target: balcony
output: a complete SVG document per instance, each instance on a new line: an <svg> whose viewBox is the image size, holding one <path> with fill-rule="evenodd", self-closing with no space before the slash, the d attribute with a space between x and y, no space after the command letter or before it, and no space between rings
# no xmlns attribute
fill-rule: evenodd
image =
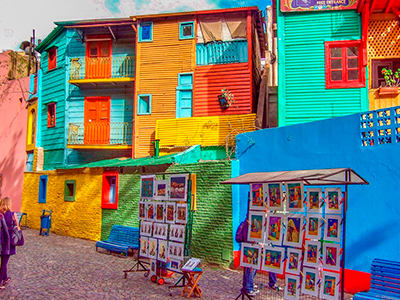
<svg viewBox="0 0 400 300"><path fill-rule="evenodd" d="M133 126L132 122L89 122L85 123L70 123L68 130L68 148L85 149L83 148L91 149L95 148L116 149L126 149L131 148L132 144Z"/></svg>
<svg viewBox="0 0 400 300"><path fill-rule="evenodd" d="M196 44L196 64L199 65L230 64L231 63L243 63L248 61L248 57L247 40L242 40L238 41L217 42L205 44Z"/></svg>

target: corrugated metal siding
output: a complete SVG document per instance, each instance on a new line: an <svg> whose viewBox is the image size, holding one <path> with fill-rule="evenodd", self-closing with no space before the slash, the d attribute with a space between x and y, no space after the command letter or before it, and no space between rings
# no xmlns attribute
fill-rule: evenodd
<svg viewBox="0 0 400 300"><path fill-rule="evenodd" d="M136 116L135 126L136 130L135 135L135 157L143 157L153 154L153 146L151 142L154 141L156 120L175 118L176 114L176 88L178 84L178 73L193 72L195 67L195 40L179 40L179 22L188 21L192 21L189 16L181 19L173 18L168 18L168 20L154 20L153 27L153 42L138 43L138 62L136 80L136 100L138 94L152 94L151 115Z"/></svg>
<svg viewBox="0 0 400 300"><path fill-rule="evenodd" d="M325 50L324 41L361 39L361 23L359 15L354 11L332 11L329 12L291 13L284 14L284 32L280 31L280 39L284 42L279 45L284 56L279 58L284 65L280 68L279 77L280 90L285 94L279 94L279 126L289 125L345 115L361 111L367 107L368 100L366 88L334 89L325 89Z"/></svg>
<svg viewBox="0 0 400 300"><path fill-rule="evenodd" d="M195 76L195 94L194 117L237 114L245 114L252 113L250 88L251 84L250 72L248 63L236 63L233 64L201 66L197 66ZM234 94L234 104L227 109L221 109L218 99L218 95L220 95L223 88L227 89Z"/></svg>

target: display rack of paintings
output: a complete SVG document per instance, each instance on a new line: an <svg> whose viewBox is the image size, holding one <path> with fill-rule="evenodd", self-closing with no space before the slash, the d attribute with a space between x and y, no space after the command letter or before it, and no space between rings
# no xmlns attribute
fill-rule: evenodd
<svg viewBox="0 0 400 300"><path fill-rule="evenodd" d="M302 286L301 292L306 295L315 296L313 297L318 297L319 277L318 273L319 275L318 269L304 267L302 273L303 273Z"/></svg>
<svg viewBox="0 0 400 300"><path fill-rule="evenodd" d="M262 260L261 253L261 247L259 244L255 243L254 244L250 243L246 243L242 242L241 245L241 257L240 266L244 267L248 267L258 269L260 269L261 261Z"/></svg>
<svg viewBox="0 0 400 300"><path fill-rule="evenodd" d="M283 191L282 184L280 183L268 183L264 185L267 196L267 206L269 210L275 210L282 211L283 209Z"/></svg>
<svg viewBox="0 0 400 300"><path fill-rule="evenodd" d="M268 243L279 246L282 245L283 227L283 222L284 216L281 214L268 214L267 218L267 222L265 238L265 243Z"/></svg>
<svg viewBox="0 0 400 300"><path fill-rule="evenodd" d="M295 300L299 299L300 295L300 286L301 288L300 281L300 276L287 274L285 277L284 300L285 299L291 300Z"/></svg>
<svg viewBox="0 0 400 300"><path fill-rule="evenodd" d="M251 184L250 187L251 191L250 196L251 196L249 209L252 210L260 210L265 211L266 208L265 203L265 195L263 187L263 184Z"/></svg>
<svg viewBox="0 0 400 300"><path fill-rule="evenodd" d="M304 257L303 266L315 267L319 267L319 262L321 250L321 245L319 241L308 241L308 239L305 243L305 250Z"/></svg>
<svg viewBox="0 0 400 300"><path fill-rule="evenodd" d="M321 237L321 232L322 220L320 216L316 215L311 215L306 218L306 234L305 232L306 238L310 239L319 240Z"/></svg>
<svg viewBox="0 0 400 300"><path fill-rule="evenodd" d="M188 174L181 174L177 175L171 175L169 181L169 200L180 201L186 201L187 199L187 190L188 178Z"/></svg>
<svg viewBox="0 0 400 300"><path fill-rule="evenodd" d="M261 269L265 271L269 271L273 272L277 274L283 274L284 267L284 263L285 249L280 247L272 247L264 245L263 252Z"/></svg>
<svg viewBox="0 0 400 300"><path fill-rule="evenodd" d="M285 220L286 228L283 241L283 244L287 246L298 247L302 247L303 236L303 232L302 228L303 226L303 215L297 214L291 214L287 216L286 215Z"/></svg>
<svg viewBox="0 0 400 300"><path fill-rule="evenodd" d="M301 182L290 182L286 184L286 192L287 196L286 205L286 210L290 212L296 212L301 211L303 210L304 192L303 183Z"/></svg>
<svg viewBox="0 0 400 300"><path fill-rule="evenodd" d="M323 263L324 269L338 271L340 270L340 257L341 251L340 244L326 243L325 242L323 246Z"/></svg>
<svg viewBox="0 0 400 300"><path fill-rule="evenodd" d="M302 250L288 247L287 249L287 253L286 272L292 274L298 275L300 274L301 264L302 260L303 262L303 257Z"/></svg>
<svg viewBox="0 0 400 300"><path fill-rule="evenodd" d="M166 223L173 224L175 223L175 202L166 202L165 207L166 207L165 220Z"/></svg>
<svg viewBox="0 0 400 300"><path fill-rule="evenodd" d="M340 274L339 273L327 272L323 271L322 274L322 282L320 290L320 298L322 299L333 300L337 300L339 295L338 296L339 292Z"/></svg>
<svg viewBox="0 0 400 300"><path fill-rule="evenodd" d="M249 212L249 216L248 223L249 221L248 232L248 241L258 242L262 242L264 237L264 230L265 216L265 212L251 211Z"/></svg>
<svg viewBox="0 0 400 300"><path fill-rule="evenodd" d="M153 199L154 193L154 191L155 175L143 175L141 176L140 187L140 198L143 199Z"/></svg>
<svg viewBox="0 0 400 300"><path fill-rule="evenodd" d="M322 189L320 188L307 188L307 196L306 200L307 210L308 213L322 213L323 202L322 199Z"/></svg>
<svg viewBox="0 0 400 300"><path fill-rule="evenodd" d="M325 215L324 234L324 240L327 241L340 242L341 240L341 224L342 218L338 216L328 215L326 217Z"/></svg>
<svg viewBox="0 0 400 300"><path fill-rule="evenodd" d="M341 214L342 212L342 193L341 188L325 188L324 192L325 196L325 203L326 201L325 212L327 214Z"/></svg>
<svg viewBox="0 0 400 300"><path fill-rule="evenodd" d="M157 180L155 181L154 198L156 200L168 200L168 180Z"/></svg>

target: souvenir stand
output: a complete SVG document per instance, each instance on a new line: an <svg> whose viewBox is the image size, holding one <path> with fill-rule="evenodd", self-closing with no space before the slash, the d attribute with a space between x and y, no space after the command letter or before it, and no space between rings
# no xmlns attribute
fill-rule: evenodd
<svg viewBox="0 0 400 300"><path fill-rule="evenodd" d="M182 174L176 173L172 174L164 173L162 174L142 175L140 185L140 200L138 204L139 223L140 233L140 247L137 261L131 269L123 271L126 279L127 273L132 272L145 271L144 276L149 277L154 282L161 284L165 282L164 278L169 277L174 273L182 274L181 278L173 285L177 287L181 287L186 283L181 269L184 264L187 257L191 255L190 247L194 208L192 197L192 183L195 178L195 174L187 173ZM181 281L183 285L178 285Z"/></svg>
<svg viewBox="0 0 400 300"><path fill-rule="evenodd" d="M346 228L346 215L348 195L348 185L369 183L350 168L252 173L245 174L223 182L225 184L250 184L250 193L248 211L248 243L241 242L240 266L271 272L285 276L284 293L284 298L290 300L318 297L322 299L331 300L344 299L344 283ZM243 288L237 299L251 299Z"/></svg>

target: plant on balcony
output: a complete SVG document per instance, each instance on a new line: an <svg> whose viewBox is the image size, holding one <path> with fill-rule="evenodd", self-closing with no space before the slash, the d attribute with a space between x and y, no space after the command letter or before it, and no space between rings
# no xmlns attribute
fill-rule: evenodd
<svg viewBox="0 0 400 300"><path fill-rule="evenodd" d="M381 72L384 76L385 82L386 85L384 87L380 87L379 92L381 94L399 94L398 89L400 85L400 69L399 69L394 72L391 69L387 68L383 68Z"/></svg>
<svg viewBox="0 0 400 300"><path fill-rule="evenodd" d="M221 88L221 93L222 94L218 95L219 102L222 109L226 109L230 107L234 102L234 94L232 93L227 89L223 88L222 90Z"/></svg>

